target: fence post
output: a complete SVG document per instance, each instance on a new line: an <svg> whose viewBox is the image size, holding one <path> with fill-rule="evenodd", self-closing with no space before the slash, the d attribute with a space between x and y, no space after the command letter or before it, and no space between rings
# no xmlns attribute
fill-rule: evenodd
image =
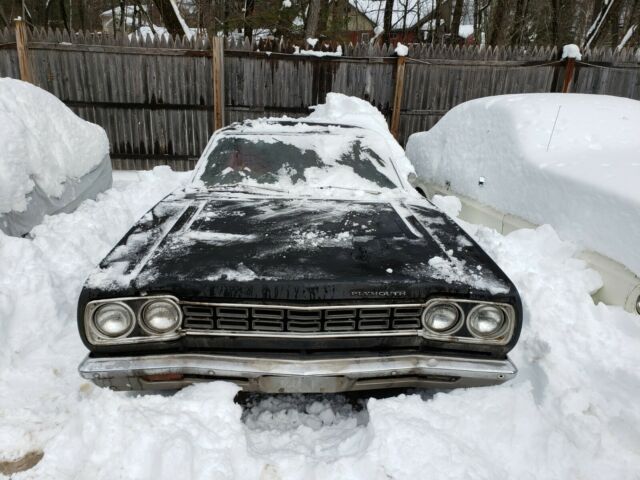
<svg viewBox="0 0 640 480"><path fill-rule="evenodd" d="M400 115L403 92L404 79L406 56L398 56L396 66L395 84L393 106L391 121L391 126L390 130L394 137L397 139L399 131Z"/></svg>
<svg viewBox="0 0 640 480"><path fill-rule="evenodd" d="M566 62L564 80L562 88L562 93L568 93L570 89L573 80L575 68L575 59L570 57L566 59Z"/></svg>
<svg viewBox="0 0 640 480"><path fill-rule="evenodd" d="M224 37L213 36L211 40L212 46L212 77L213 93L214 131L219 129L224 126L224 44Z"/></svg>
<svg viewBox="0 0 640 480"><path fill-rule="evenodd" d="M19 65L20 76L21 80L34 84L32 75L28 52L27 39L27 27L24 21L19 17L15 19L15 29L16 43Z"/></svg>

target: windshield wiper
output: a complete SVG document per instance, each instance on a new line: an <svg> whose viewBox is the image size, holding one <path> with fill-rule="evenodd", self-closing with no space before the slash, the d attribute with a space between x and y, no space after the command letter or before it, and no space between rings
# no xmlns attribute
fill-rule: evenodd
<svg viewBox="0 0 640 480"><path fill-rule="evenodd" d="M314 188L321 189L338 189L352 191L360 191L376 195L380 195L382 193L379 191L377 191L359 188L350 187L334 186L319 186L321 187L316 187Z"/></svg>
<svg viewBox="0 0 640 480"><path fill-rule="evenodd" d="M287 193L287 190L274 187L268 187L260 185L236 184L229 184L227 185L220 185L209 187L208 186L207 191L237 191L241 192L250 189L256 189L269 191L283 193Z"/></svg>

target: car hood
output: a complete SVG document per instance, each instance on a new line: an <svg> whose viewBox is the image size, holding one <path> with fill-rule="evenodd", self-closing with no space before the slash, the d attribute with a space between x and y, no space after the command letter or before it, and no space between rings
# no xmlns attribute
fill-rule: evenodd
<svg viewBox="0 0 640 480"><path fill-rule="evenodd" d="M236 298L302 301L363 298L423 299L435 293L486 296L511 296L515 290L507 277L472 239L453 221L426 201L403 202L398 201L312 199L211 194L206 196L173 195L160 202L139 221L105 259L87 283L87 288L103 290L108 289L131 293L172 293L183 298Z"/></svg>

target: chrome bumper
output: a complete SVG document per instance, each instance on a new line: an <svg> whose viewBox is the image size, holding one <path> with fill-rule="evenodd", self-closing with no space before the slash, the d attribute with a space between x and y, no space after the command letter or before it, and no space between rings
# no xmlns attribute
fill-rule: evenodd
<svg viewBox="0 0 640 480"><path fill-rule="evenodd" d="M517 368L510 360L474 359L416 354L412 355L366 357L347 357L312 359L291 359L192 354L175 354L133 357L86 358L78 368L82 377L98 385L118 390L152 390L177 389L197 382L215 380L231 381L241 386L243 390L270 393L301 393L322 392L327 393L403 387L450 388L493 385L502 383L517 375Z"/></svg>

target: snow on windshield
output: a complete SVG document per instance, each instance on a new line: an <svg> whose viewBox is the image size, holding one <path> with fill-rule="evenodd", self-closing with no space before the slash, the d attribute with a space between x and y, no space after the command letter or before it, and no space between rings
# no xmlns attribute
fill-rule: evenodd
<svg viewBox="0 0 640 480"><path fill-rule="evenodd" d="M265 184L291 190L327 187L378 191L382 189L394 189L401 183L389 158L389 153L384 141L361 130L336 127L313 126L307 131L300 132L298 127L280 126L280 132L266 134L256 133L227 134L220 137L205 155L206 161L199 178L208 186L244 184L248 185Z"/></svg>

